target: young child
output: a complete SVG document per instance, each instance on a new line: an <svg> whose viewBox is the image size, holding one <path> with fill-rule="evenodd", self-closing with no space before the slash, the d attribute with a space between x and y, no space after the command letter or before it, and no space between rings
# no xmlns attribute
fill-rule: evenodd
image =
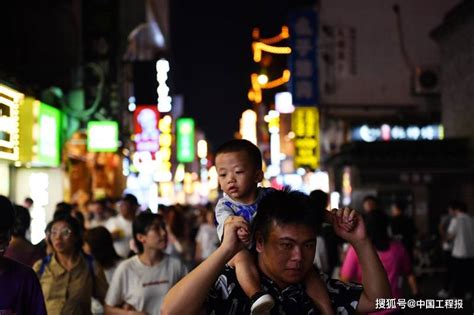
<svg viewBox="0 0 474 315"><path fill-rule="evenodd" d="M225 221L233 216L242 216L250 225L256 213L258 202L269 188L258 187L258 183L263 179L262 164L262 157L259 148L247 140L232 140L219 147L216 153L215 160L219 184L224 193L224 197L219 200L215 209L218 226L217 228L219 239L222 240L224 225ZM252 255L248 250L244 248L228 263L235 268L238 281L245 293L251 300L251 315L268 314L274 304L273 298L261 290L258 271ZM307 293L317 306L328 305L328 303L321 303L322 300L329 301L325 285L316 272L311 272L305 279ZM238 238L246 245L250 245L250 238L248 230L238 230ZM325 314L332 314L332 310L326 309L319 309Z"/></svg>

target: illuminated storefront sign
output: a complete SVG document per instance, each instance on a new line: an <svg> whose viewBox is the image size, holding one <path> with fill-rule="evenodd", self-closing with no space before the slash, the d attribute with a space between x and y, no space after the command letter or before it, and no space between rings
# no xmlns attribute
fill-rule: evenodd
<svg viewBox="0 0 474 315"><path fill-rule="evenodd" d="M159 129L160 133L159 140L159 150L156 154L156 158L158 162L158 167L156 173L154 177L155 181L164 182L171 181L172 177L171 168L172 168L171 157L172 152L171 148L172 144L172 119L170 115L165 115L159 122Z"/></svg>
<svg viewBox="0 0 474 315"><path fill-rule="evenodd" d="M292 114L292 129L295 135L294 141L295 149L294 163L296 168L301 167L308 167L312 169L319 168L320 162L319 130L319 113L317 107L296 107L294 112Z"/></svg>
<svg viewBox="0 0 474 315"><path fill-rule="evenodd" d="M61 134L62 112L58 109L41 102L31 97L26 97L20 109L20 120L21 124L20 133L20 161L24 163L30 163L34 166L46 166L57 167L60 163L60 148Z"/></svg>
<svg viewBox="0 0 474 315"><path fill-rule="evenodd" d="M38 125L39 131L37 160L43 165L55 167L60 164L60 150L61 128L61 111L58 109L40 102L38 117Z"/></svg>
<svg viewBox="0 0 474 315"><path fill-rule="evenodd" d="M118 123L114 121L90 121L87 125L87 150L90 152L116 152L118 148Z"/></svg>
<svg viewBox="0 0 474 315"><path fill-rule="evenodd" d="M251 142L256 145L257 145L257 131L256 127L257 121L257 115L255 111L248 109L242 113L242 116L240 120L240 129L239 131L242 137L242 139L245 139Z"/></svg>
<svg viewBox="0 0 474 315"><path fill-rule="evenodd" d="M158 110L163 113L170 112L172 108L172 99L169 95L169 88L166 82L168 78L168 73L170 69L169 62L165 59L161 59L156 62L157 79L158 85L157 92L158 98L157 102L158 106Z"/></svg>
<svg viewBox="0 0 474 315"><path fill-rule="evenodd" d="M177 158L178 162L183 163L193 162L195 155L194 139L195 133L195 121L191 118L180 118L176 120L177 140Z"/></svg>
<svg viewBox="0 0 474 315"><path fill-rule="evenodd" d="M290 92L280 92L275 94L275 108L279 113L286 114L292 113L294 110L292 95Z"/></svg>
<svg viewBox="0 0 474 315"><path fill-rule="evenodd" d="M404 126L384 124L380 126L372 126L364 125L356 127L352 129L352 141L359 141L369 142L382 141L387 141L402 140L407 141L430 140L440 140L444 139L444 129L442 125L410 126Z"/></svg>
<svg viewBox="0 0 474 315"><path fill-rule="evenodd" d="M12 89L0 84L0 158L15 161L19 159L19 104L23 101L24 95Z"/></svg>
<svg viewBox="0 0 474 315"><path fill-rule="evenodd" d="M60 151L61 139L62 112L58 109L41 102L31 97L25 97L19 111L20 125L21 126L19 135L20 143L20 152L19 159L21 163L32 166L44 166L55 167L59 166L61 157Z"/></svg>
<svg viewBox="0 0 474 315"><path fill-rule="evenodd" d="M160 114L155 106L149 106L139 105L134 112L134 127L135 133L133 139L136 145L136 152L147 152L156 153L159 149L159 136L158 123L160 116Z"/></svg>
<svg viewBox="0 0 474 315"><path fill-rule="evenodd" d="M270 164L267 169L267 173L271 178L280 174L280 162L281 158L280 145L280 115L278 111L274 110L270 110L267 116L265 116L265 120L268 124L268 128L270 135Z"/></svg>

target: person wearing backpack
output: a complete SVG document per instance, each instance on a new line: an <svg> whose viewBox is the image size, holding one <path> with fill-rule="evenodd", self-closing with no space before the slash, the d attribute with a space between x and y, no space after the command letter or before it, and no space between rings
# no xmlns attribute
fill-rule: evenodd
<svg viewBox="0 0 474 315"><path fill-rule="evenodd" d="M91 297L94 297L102 303L103 303L108 287L103 269L94 261L92 257L82 252L83 238L83 232L81 226L77 220L70 216L63 216L54 219L51 224L51 229L47 236L48 241L53 246L53 254L50 255L36 262L33 267L39 278L44 295L47 310L49 315L64 314L72 315L87 314L91 314Z"/></svg>

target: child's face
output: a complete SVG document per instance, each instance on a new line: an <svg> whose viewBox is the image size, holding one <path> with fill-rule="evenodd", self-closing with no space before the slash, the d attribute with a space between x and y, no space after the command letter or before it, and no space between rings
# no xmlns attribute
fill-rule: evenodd
<svg viewBox="0 0 474 315"><path fill-rule="evenodd" d="M256 198L257 184L261 181L263 176L262 171L256 169L247 153L243 151L237 152L219 153L216 158L216 165L218 176L219 185L226 194L234 200L245 204L249 204L254 202Z"/></svg>

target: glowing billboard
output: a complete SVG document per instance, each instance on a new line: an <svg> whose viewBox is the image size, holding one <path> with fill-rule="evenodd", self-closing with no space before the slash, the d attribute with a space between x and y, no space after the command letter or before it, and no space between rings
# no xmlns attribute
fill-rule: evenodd
<svg viewBox="0 0 474 315"><path fill-rule="evenodd" d="M90 121L87 125L87 150L90 152L116 152L118 148L118 123L114 121Z"/></svg>
<svg viewBox="0 0 474 315"><path fill-rule="evenodd" d="M176 120L177 132L177 158L178 162L183 163L193 162L195 155L194 139L195 131L195 121L191 118L180 118Z"/></svg>

